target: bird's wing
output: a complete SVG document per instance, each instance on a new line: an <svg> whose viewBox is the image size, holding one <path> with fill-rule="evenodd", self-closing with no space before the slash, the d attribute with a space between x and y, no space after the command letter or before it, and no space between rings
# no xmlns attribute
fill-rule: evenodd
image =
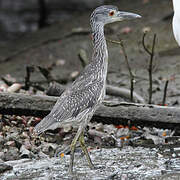
<svg viewBox="0 0 180 180"><path fill-rule="evenodd" d="M82 89L82 90L86 87L88 86L95 85L95 83L98 83L98 72L96 73L94 69L93 64L88 64L76 79L72 84L72 86L68 89L71 89L71 91L76 91L76 89Z"/></svg>
<svg viewBox="0 0 180 180"><path fill-rule="evenodd" d="M52 110L50 114L45 117L35 128L35 132L39 133L43 132L48 129L53 129L58 128L54 126L60 123L69 119L77 118L76 117L77 115L82 112L96 105L101 95L103 86L103 82L101 81L96 81L88 84L88 86L84 86L83 88L78 89L71 91L71 88L66 90L58 100Z"/></svg>
<svg viewBox="0 0 180 180"><path fill-rule="evenodd" d="M97 82L96 83L92 83L82 89L78 89L75 91L73 91L70 93L68 95L64 100L64 103L60 98L59 100L54 107L52 111L52 113L57 120L59 121L73 117L75 117L81 112L86 109L94 106L100 96L101 91L103 83Z"/></svg>

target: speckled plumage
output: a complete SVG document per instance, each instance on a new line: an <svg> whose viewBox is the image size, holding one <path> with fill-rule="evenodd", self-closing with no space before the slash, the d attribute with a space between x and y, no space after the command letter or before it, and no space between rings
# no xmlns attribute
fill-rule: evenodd
<svg viewBox="0 0 180 180"><path fill-rule="evenodd" d="M54 129L61 126L62 124L69 123L79 123L83 120L83 116L88 113L90 115L86 117L92 117L91 113L95 113L94 112L100 104L104 98L105 94L105 86L107 70L108 62L108 56L106 43L104 35L104 24L94 24L93 18L96 15L92 14L91 17L91 26L94 31L95 27L96 29L95 33L93 33L94 45L94 50L91 62L89 65L87 65L78 78L73 82L71 86L67 88L63 94L62 94L50 113L50 114L45 117L35 128L35 130L38 134L43 132L49 129Z"/></svg>
<svg viewBox="0 0 180 180"><path fill-rule="evenodd" d="M117 7L108 5L97 7L91 15L90 22L92 30L93 46L93 52L92 59L89 65L87 65L78 78L74 81L70 87L68 87L60 97L53 108L49 115L46 116L34 129L35 132L39 134L49 129L54 129L61 126L63 124L69 123L79 126L78 130L71 144L71 151L69 171L71 174L73 169L74 153L76 144L79 139L81 147L87 158L90 168L94 167L92 163L85 145L83 133L86 126L92 117L95 111L101 103L105 96L105 90L108 62L108 55L106 41L104 35L104 25L110 23L117 21L121 21L125 19L137 18L141 16L131 13L118 11Z"/></svg>

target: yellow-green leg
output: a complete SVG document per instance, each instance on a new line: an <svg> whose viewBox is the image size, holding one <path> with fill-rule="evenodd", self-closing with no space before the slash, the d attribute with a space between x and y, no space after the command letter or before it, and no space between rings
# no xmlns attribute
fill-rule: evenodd
<svg viewBox="0 0 180 180"><path fill-rule="evenodd" d="M74 155L76 144L80 136L82 131L80 130L79 129L71 144L71 150L70 157L69 172L71 175L73 173L73 169L74 159Z"/></svg>
<svg viewBox="0 0 180 180"><path fill-rule="evenodd" d="M87 150L85 145L84 136L84 132L83 134L84 128L83 126L80 126L77 133L76 134L71 144L70 162L69 167L69 174L72 174L73 172L74 156L75 148L78 140L79 140L81 147L87 158L89 166L92 169L94 169L94 165L93 165Z"/></svg>
<svg viewBox="0 0 180 180"><path fill-rule="evenodd" d="M92 162L86 147L85 144L84 135L83 131L80 135L79 140L81 147L84 153L85 154L88 161L89 167L92 169L94 169L94 166Z"/></svg>

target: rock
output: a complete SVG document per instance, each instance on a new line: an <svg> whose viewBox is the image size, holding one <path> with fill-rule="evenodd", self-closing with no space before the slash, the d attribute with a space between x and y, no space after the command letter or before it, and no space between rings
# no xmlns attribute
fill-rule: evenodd
<svg viewBox="0 0 180 180"><path fill-rule="evenodd" d="M65 133L67 133L71 131L72 129L72 125L68 124L62 126L64 134Z"/></svg>
<svg viewBox="0 0 180 180"><path fill-rule="evenodd" d="M3 159L4 159L5 153L1 151L0 152L0 160Z"/></svg>
<svg viewBox="0 0 180 180"><path fill-rule="evenodd" d="M2 131L7 132L11 131L10 130L10 126L5 125L5 127L4 125Z"/></svg>
<svg viewBox="0 0 180 180"><path fill-rule="evenodd" d="M58 59L60 60L57 60L55 64L57 65L55 66L63 66L66 62L66 60L62 59Z"/></svg>
<svg viewBox="0 0 180 180"><path fill-rule="evenodd" d="M29 150L31 150L32 146L32 145L29 139L26 139L23 144L24 144L25 148Z"/></svg>
<svg viewBox="0 0 180 180"><path fill-rule="evenodd" d="M16 143L15 145L15 141L8 141L3 145L15 147Z"/></svg>
<svg viewBox="0 0 180 180"><path fill-rule="evenodd" d="M70 75L70 77L74 79L75 78L79 75L79 71L73 71Z"/></svg>
<svg viewBox="0 0 180 180"><path fill-rule="evenodd" d="M26 133L28 132L21 132L23 133L19 136L24 139L29 138L28 134Z"/></svg>
<svg viewBox="0 0 180 180"><path fill-rule="evenodd" d="M7 131L7 135L5 139L8 141L10 141L18 138L19 137L19 133L16 127L13 127L10 129L5 130Z"/></svg>
<svg viewBox="0 0 180 180"><path fill-rule="evenodd" d="M0 173L2 173L8 170L9 170L13 169L13 167L9 165L8 165L5 163L3 163L5 162L0 159Z"/></svg>
<svg viewBox="0 0 180 180"><path fill-rule="evenodd" d="M153 135L147 132L146 133L145 131L144 136L146 139L151 139L154 143L156 145L161 144L165 144L165 138L157 136L158 135Z"/></svg>
<svg viewBox="0 0 180 180"><path fill-rule="evenodd" d="M42 152L51 156L52 155L53 156L55 152L56 148L57 150L58 145L53 143L43 143L42 148Z"/></svg>
<svg viewBox="0 0 180 180"><path fill-rule="evenodd" d="M0 92L6 92L8 87L7 84L3 83L5 84L0 84Z"/></svg>
<svg viewBox="0 0 180 180"><path fill-rule="evenodd" d="M20 149L20 154L21 152L20 157L23 158L30 158L31 152L27 149L26 148L23 144Z"/></svg>
<svg viewBox="0 0 180 180"><path fill-rule="evenodd" d="M104 126L103 125L102 123L98 123L95 127L96 130L99 131L103 131Z"/></svg>
<svg viewBox="0 0 180 180"><path fill-rule="evenodd" d="M130 135L129 134L129 128L122 128L118 129L118 130L116 134L117 139L118 138L126 136Z"/></svg>
<svg viewBox="0 0 180 180"><path fill-rule="evenodd" d="M4 142L4 138L1 134L0 136L0 144L3 144Z"/></svg>
<svg viewBox="0 0 180 180"><path fill-rule="evenodd" d="M13 93L19 91L21 89L22 85L18 83L15 83L13 84L9 87L7 88L7 92Z"/></svg>
<svg viewBox="0 0 180 180"><path fill-rule="evenodd" d="M6 150L5 148L4 160L6 161L19 159L19 152L18 148L14 147L8 147L10 148Z"/></svg>
<svg viewBox="0 0 180 180"><path fill-rule="evenodd" d="M106 146L110 147L108 146L113 146L115 145L115 141L113 137L107 133L106 133L99 131L98 131L94 129L90 129L89 131L88 129L88 135L94 138L94 141L102 146Z"/></svg>
<svg viewBox="0 0 180 180"><path fill-rule="evenodd" d="M45 137L45 141L49 143L55 143L55 139L54 136L47 134Z"/></svg>
<svg viewBox="0 0 180 180"><path fill-rule="evenodd" d="M107 132L109 134L114 135L117 130L114 126L115 125L109 125L105 124L104 127L104 132Z"/></svg>
<svg viewBox="0 0 180 180"><path fill-rule="evenodd" d="M47 158L50 157L41 151L38 153L38 157L41 158Z"/></svg>

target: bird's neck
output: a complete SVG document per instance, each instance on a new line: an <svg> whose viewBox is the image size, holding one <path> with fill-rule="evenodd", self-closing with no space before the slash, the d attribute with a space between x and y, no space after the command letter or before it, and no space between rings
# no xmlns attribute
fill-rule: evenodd
<svg viewBox="0 0 180 180"><path fill-rule="evenodd" d="M94 65L96 69L102 71L99 73L105 74L106 76L107 71L108 59L108 55L106 42L104 34L104 26L101 24L94 24L96 25L92 26L92 30L93 46L93 55L92 60Z"/></svg>
<svg viewBox="0 0 180 180"><path fill-rule="evenodd" d="M103 54L104 51L102 50L107 49L106 42L104 34L104 26L101 24L95 24L92 28L92 34L93 42L94 50L94 54L97 52L102 51Z"/></svg>

